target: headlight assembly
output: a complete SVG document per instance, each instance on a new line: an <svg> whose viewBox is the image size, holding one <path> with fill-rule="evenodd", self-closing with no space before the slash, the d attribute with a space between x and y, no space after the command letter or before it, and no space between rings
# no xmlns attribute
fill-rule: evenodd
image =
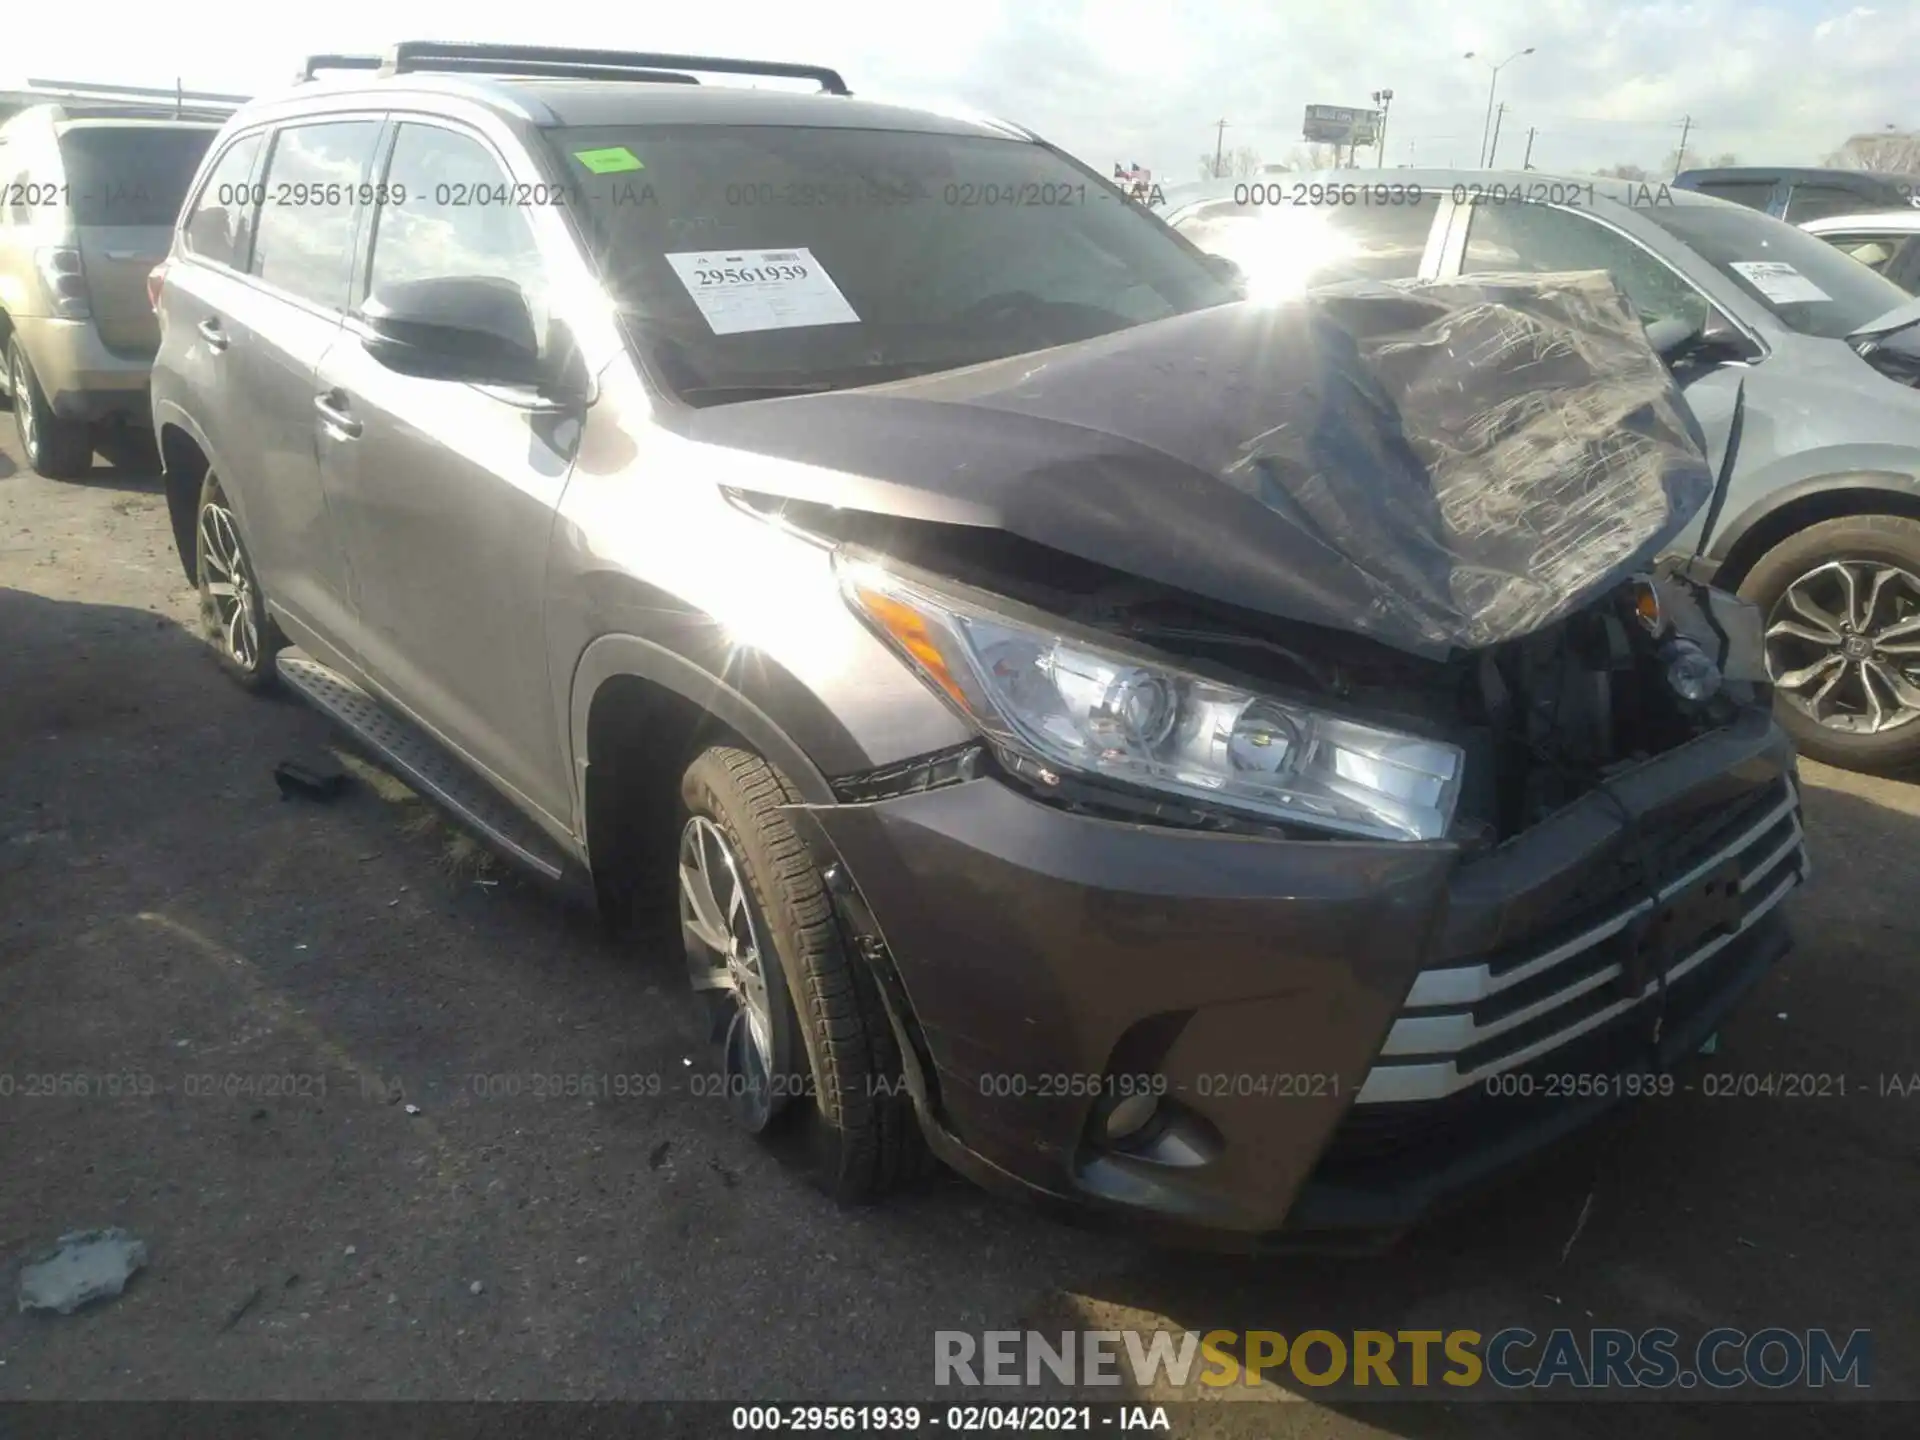
<svg viewBox="0 0 1920 1440"><path fill-rule="evenodd" d="M836 561L845 598L907 661L992 741L1048 766L1198 801L1253 817L1362 837L1427 841L1445 836L1459 796L1464 756L1458 747L1246 690L1128 651L1124 643L1017 616L988 597L901 574L882 564L840 556Z"/></svg>

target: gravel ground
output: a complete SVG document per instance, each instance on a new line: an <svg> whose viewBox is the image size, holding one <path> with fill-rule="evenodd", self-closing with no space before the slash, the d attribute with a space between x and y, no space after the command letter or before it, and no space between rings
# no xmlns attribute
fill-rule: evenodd
<svg viewBox="0 0 1920 1440"><path fill-rule="evenodd" d="M0 1073L0 1251L16 1263L70 1230L120 1224L147 1243L151 1261L120 1298L63 1318L0 1312L0 1398L928 1399L938 1329L1383 1329L1573 1325L1872 1329L1876 1397L1920 1399L1919 1095L1882 1094L1885 1079L1920 1073L1920 911L1911 891L1920 788L1807 767L1815 880L1793 904L1799 945L1723 1032L1716 1070L1845 1075L1847 1097L1708 1099L1696 1090L1638 1106L1538 1170L1375 1260L1236 1261L1167 1254L1069 1229L945 1177L883 1209L843 1212L802 1187L701 1097L536 1097L521 1076L671 1075L703 1054L671 957L622 952L578 914L484 862L398 787L376 776L331 805L279 799L270 770L279 759L325 754L328 730L296 703L250 699L222 678L188 627L193 615L150 461L133 445L81 483L47 483L23 469L7 422L0 457ZM1262 1410L1258 1433L1301 1436L1610 1435L1632 1413L1595 1405L1330 1405L1288 1376L1238 1393L1292 1404ZM1896 1410L1832 1405L1663 1411L1660 1433L1858 1435ZM27 1095L32 1076L121 1077L118 1096Z"/></svg>

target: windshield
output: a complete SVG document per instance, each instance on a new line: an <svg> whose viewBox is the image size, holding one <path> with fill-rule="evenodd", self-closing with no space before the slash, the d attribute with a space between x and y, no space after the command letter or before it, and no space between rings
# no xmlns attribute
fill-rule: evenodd
<svg viewBox="0 0 1920 1440"><path fill-rule="evenodd" d="M1694 204L1642 208L1637 212L1677 236L1791 330L1813 337L1841 339L1911 299L1898 287L1823 240L1793 226L1751 210Z"/></svg>
<svg viewBox="0 0 1920 1440"><path fill-rule="evenodd" d="M1287 297L1311 288L1354 280L1403 280L1419 276L1431 226L1439 207L1439 195L1405 183L1311 184L1277 182L1238 186L1247 199L1229 198L1192 206L1173 221L1174 228L1199 248L1234 261L1246 278L1249 296L1261 300Z"/></svg>
<svg viewBox="0 0 1920 1440"><path fill-rule="evenodd" d="M669 383L693 404L876 383L1064 344L1233 300L1234 292L1205 259L1091 173L1038 144L969 136L825 127L626 126L549 132L576 192L608 286Z"/></svg>
<svg viewBox="0 0 1920 1440"><path fill-rule="evenodd" d="M70 129L61 136L60 143L75 223L84 226L173 226L189 186L215 133L213 129L142 127L87 127Z"/></svg>

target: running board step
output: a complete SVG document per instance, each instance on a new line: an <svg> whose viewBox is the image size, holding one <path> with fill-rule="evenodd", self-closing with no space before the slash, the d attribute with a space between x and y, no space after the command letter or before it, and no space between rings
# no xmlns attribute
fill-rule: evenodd
<svg viewBox="0 0 1920 1440"><path fill-rule="evenodd" d="M345 729L413 788L506 855L550 881L563 881L572 867L556 845L420 727L393 711L346 677L293 647L277 654L278 674L287 687Z"/></svg>

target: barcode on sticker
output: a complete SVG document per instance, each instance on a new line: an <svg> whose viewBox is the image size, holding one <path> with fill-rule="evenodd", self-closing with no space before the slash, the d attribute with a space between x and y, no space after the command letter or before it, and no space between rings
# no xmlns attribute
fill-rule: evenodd
<svg viewBox="0 0 1920 1440"><path fill-rule="evenodd" d="M764 259L768 262L796 262L801 258L797 252L765 252Z"/></svg>

